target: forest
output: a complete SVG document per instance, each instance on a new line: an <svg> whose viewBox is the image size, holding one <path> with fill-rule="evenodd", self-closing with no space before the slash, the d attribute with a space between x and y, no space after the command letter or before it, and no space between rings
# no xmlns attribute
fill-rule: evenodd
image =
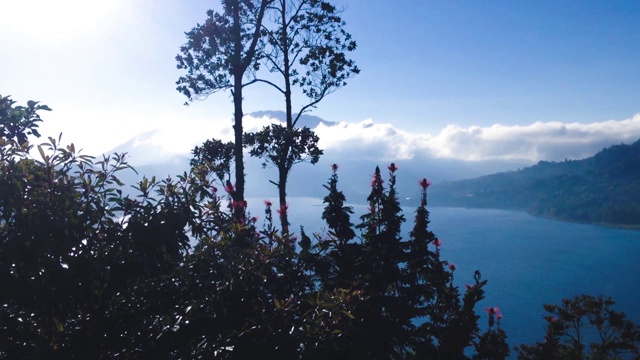
<svg viewBox="0 0 640 360"><path fill-rule="evenodd" d="M500 321L504 317L498 306L479 307L487 282L479 270L460 287L454 281L457 267L445 259L438 236L429 229L429 179L418 179L419 203L411 214L402 213L395 183L400 171L394 163L372 169L367 199L368 211L355 215L339 186L339 163L328 172L321 220L327 231L314 234L290 227L286 180L293 166L302 162L316 163L323 153L312 129L295 127L299 116L319 103L360 71L348 55L357 48L335 6L319 0L224 0L221 12L209 11L204 22L186 33L187 40L176 59L182 74L176 87L191 102L221 91L230 91L234 104L234 142L211 139L193 149L189 171L162 179L140 175L139 182L124 184L119 175L134 172L125 154L86 155L58 137L43 138L37 129L49 107L33 100L21 106L9 96L0 96L0 284L0 359L9 359L443 359L584 359L640 358L640 327L625 318L610 298L581 295L545 307L547 327L539 342L511 347ZM243 88L261 83L282 94L287 117L283 125L270 125L256 133L243 133ZM244 152L278 168L278 178L269 182L278 190L278 204L265 201L262 214L249 213L245 196L243 160ZM294 111L292 96L301 93L307 102ZM412 225L408 237L401 236L401 225L407 221ZM592 339L580 336L585 330L600 335Z"/></svg>
<svg viewBox="0 0 640 360"><path fill-rule="evenodd" d="M561 162L541 161L537 164L520 170L489 175L478 178L440 184L439 191L434 194L434 203L438 205L472 207L500 208L524 210L535 215L570 221L636 229L640 228L640 149L640 140L629 145L621 144L605 148L593 156L582 160L569 160Z"/></svg>

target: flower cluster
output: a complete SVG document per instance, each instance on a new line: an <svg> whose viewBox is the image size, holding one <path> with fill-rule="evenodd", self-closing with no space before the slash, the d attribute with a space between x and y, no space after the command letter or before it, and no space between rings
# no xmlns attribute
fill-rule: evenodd
<svg viewBox="0 0 640 360"><path fill-rule="evenodd" d="M497 307L490 307L483 309L491 316L495 316L498 320L502 319L503 316L499 308Z"/></svg>
<svg viewBox="0 0 640 360"><path fill-rule="evenodd" d="M424 192L431 184L432 183L425 178L423 178L423 179L419 181L419 184L423 190Z"/></svg>

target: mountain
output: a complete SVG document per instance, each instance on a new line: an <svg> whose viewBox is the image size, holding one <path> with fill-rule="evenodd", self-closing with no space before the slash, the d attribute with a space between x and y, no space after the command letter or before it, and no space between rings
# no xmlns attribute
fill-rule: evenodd
<svg viewBox="0 0 640 360"><path fill-rule="evenodd" d="M306 126L311 129L316 128L319 124L323 124L327 126L332 126L337 124L336 122L328 121L316 116L303 113L296 124L296 126L301 128ZM282 122L286 122L286 113L283 111L266 110L268 111L259 111L253 112L247 115L257 118L267 117L269 118L278 120ZM293 114L293 120L298 115L297 113Z"/></svg>
<svg viewBox="0 0 640 360"><path fill-rule="evenodd" d="M592 157L580 160L557 162L541 161L536 165L516 171L504 172L472 179L437 184L431 193L430 203L437 206L453 206L514 209L525 210L531 214L570 221L640 229L640 140L630 145L619 144L602 150Z"/></svg>

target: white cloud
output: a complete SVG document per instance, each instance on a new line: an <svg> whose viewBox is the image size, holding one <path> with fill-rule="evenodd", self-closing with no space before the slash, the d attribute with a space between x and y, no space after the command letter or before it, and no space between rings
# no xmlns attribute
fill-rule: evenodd
<svg viewBox="0 0 640 360"><path fill-rule="evenodd" d="M145 132L132 138L115 148L110 148L109 151L122 152L127 152L130 162L135 165L145 165L162 163L176 156L188 156L191 150L208 139L213 138L224 141L232 141L234 136L231 119L214 121L199 119L183 119L179 121L174 118L166 118L157 123L155 130ZM267 124L280 122L267 118L254 118L246 115L243 122L244 131L250 132L257 131Z"/></svg>
<svg viewBox="0 0 640 360"><path fill-rule="evenodd" d="M633 142L640 138L640 113L628 119L586 123L537 122L527 125L506 125L496 124L488 127L448 125L435 135L401 130L388 123L376 123L370 119L355 123L344 122L331 126L320 124L315 130L320 138L320 145L325 151L327 157L383 161L398 161L412 159L434 158L473 161L493 160L516 161L523 163L544 160L578 159L590 156L605 147L615 144ZM43 123L43 130L66 128L62 143L74 141L77 148L84 148L84 153L93 154L114 150L129 152L131 163L135 165L161 163L174 156L188 156L192 148L211 138L229 141L233 139L232 121L230 117L217 119L194 117L176 112L159 113L151 116L140 113L129 113L115 109L108 113L101 113L83 109L62 107L61 111L47 114L48 120ZM243 124L245 131L257 131L265 125L279 122L266 117L258 118L246 116ZM110 124L99 129L92 124ZM88 119L83 114L97 114ZM53 132L42 131L47 136Z"/></svg>
<svg viewBox="0 0 640 360"><path fill-rule="evenodd" d="M321 146L328 150L333 149L354 156L371 159L390 160L399 160L417 157L430 157L456 159L471 161L494 160L515 160L535 162L541 160L549 160L578 159L591 156L604 147L619 143L630 143L640 138L640 114L624 120L612 120L590 123L537 122L529 125L521 125L510 126L498 124L488 127L473 126L464 128L454 125L448 125L436 135L411 133L394 128L391 124L375 124L371 119L356 123L341 123L335 126L320 125L316 130L321 139Z"/></svg>

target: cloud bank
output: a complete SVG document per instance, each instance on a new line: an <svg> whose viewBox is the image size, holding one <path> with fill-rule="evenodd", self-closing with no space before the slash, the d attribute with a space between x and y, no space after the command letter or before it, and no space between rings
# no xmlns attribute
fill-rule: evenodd
<svg viewBox="0 0 640 360"><path fill-rule="evenodd" d="M603 148L620 143L632 143L640 138L640 113L628 119L586 123L537 122L529 125L507 125L495 124L489 127L447 125L437 134L415 133L399 129L388 123L375 123L371 118L355 123L343 122L333 125L329 123L320 123L315 129L327 157L382 161L395 161L430 158L470 161L506 161L524 163L534 163L541 160L556 161L567 159L579 159L591 156ZM129 152L132 163L139 164L161 163L174 156L188 156L191 149L207 139L215 138L227 141L234 139L230 120L220 121L192 120L173 125L141 134L114 149ZM259 117L245 116L244 131L256 131L268 124L280 122L267 116Z"/></svg>
<svg viewBox="0 0 640 360"><path fill-rule="evenodd" d="M494 160L536 162L542 160L556 161L567 159L579 159L591 156L603 148L618 143L630 143L640 139L640 113L631 118L623 120L611 120L600 122L584 123L539 122L522 126L512 126L496 124L489 127L448 125L436 135L412 133L395 128L390 124L377 124L370 119L355 123L343 123L333 126L320 125L315 129L321 140L321 147L366 159L398 160L422 157L443 158L470 161L479 161Z"/></svg>

